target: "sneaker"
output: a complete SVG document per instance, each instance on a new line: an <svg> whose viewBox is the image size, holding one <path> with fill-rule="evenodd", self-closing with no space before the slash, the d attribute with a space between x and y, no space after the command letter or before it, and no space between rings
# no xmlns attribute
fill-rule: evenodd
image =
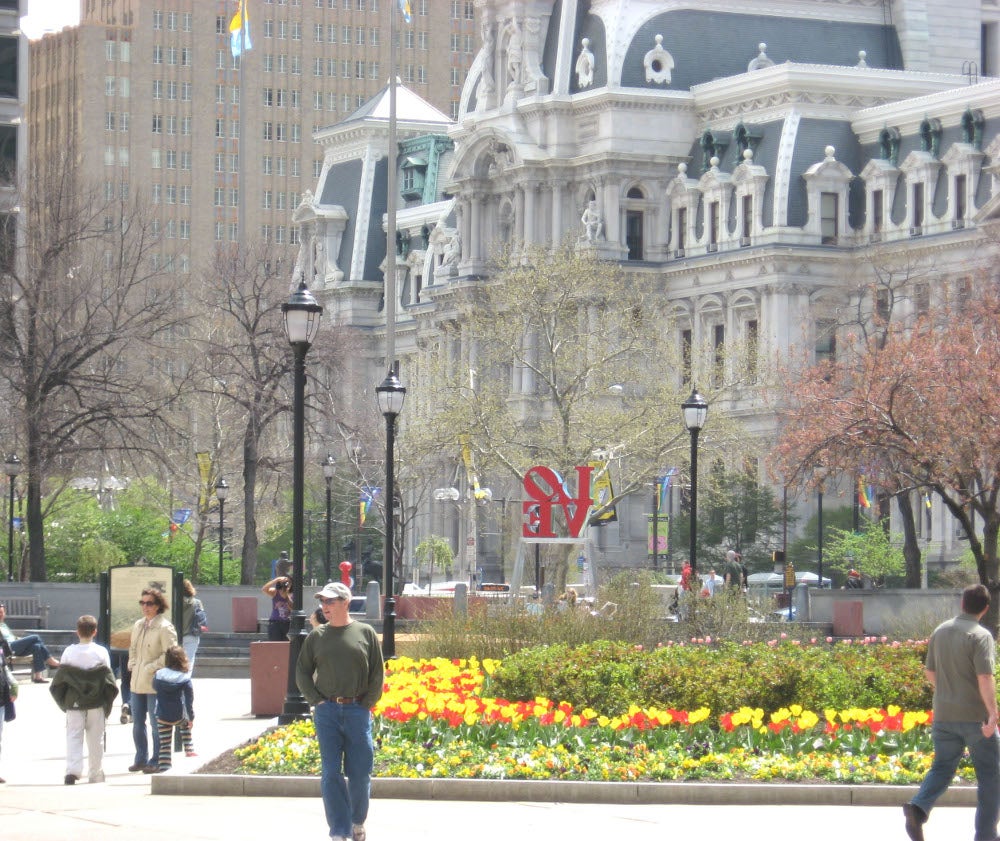
<svg viewBox="0 0 1000 841"><path fill-rule="evenodd" d="M363 824L354 824L352 827L352 841L366 841L366 832Z"/></svg>
<svg viewBox="0 0 1000 841"><path fill-rule="evenodd" d="M94 774L89 777L89 783L101 783L105 782L105 776L104 772L99 772Z"/></svg>
<svg viewBox="0 0 1000 841"><path fill-rule="evenodd" d="M125 724L131 722L131 712L129 704L123 704L121 708L120 723Z"/></svg>
<svg viewBox="0 0 1000 841"><path fill-rule="evenodd" d="M912 803L904 803L903 808L905 819L905 829L909 838L913 841L924 841L924 836L922 826L927 820L927 814L919 807Z"/></svg>
<svg viewBox="0 0 1000 841"><path fill-rule="evenodd" d="M197 757L198 753L193 750L189 750L191 751L185 751L185 756L188 757Z"/></svg>
<svg viewBox="0 0 1000 841"><path fill-rule="evenodd" d="M74 785L79 778L75 775L71 774L67 774L64 779L64 785Z"/></svg>

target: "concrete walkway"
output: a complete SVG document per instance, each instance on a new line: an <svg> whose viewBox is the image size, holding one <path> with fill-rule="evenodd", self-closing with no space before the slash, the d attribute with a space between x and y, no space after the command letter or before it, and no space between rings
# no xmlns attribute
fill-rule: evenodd
<svg viewBox="0 0 1000 841"><path fill-rule="evenodd" d="M209 759L260 734L276 721L250 717L250 680L196 679L195 760L174 754L174 770L164 775L131 774L126 770L133 757L130 725L119 725L117 705L109 721L104 783L63 786L65 746L64 719L44 685L22 684L16 720L4 726L0 775L9 781L0 788L0 836L6 841L228 841L234 838L325 838L326 828L316 780L254 780L254 796L233 796L247 780L190 774ZM913 790L895 787L682 785L670 786L624 786L440 781L377 781L367 830L370 841L464 841L473 835L477 841L569 837L583 841L626 838L630 841L661 841L666 834L679 833L692 841L734 837L744 841L769 841L785 835L819 841L840 841L844 838L905 838L899 806ZM972 837L971 791L953 791L951 801L964 807L936 809L927 827L927 841Z"/></svg>

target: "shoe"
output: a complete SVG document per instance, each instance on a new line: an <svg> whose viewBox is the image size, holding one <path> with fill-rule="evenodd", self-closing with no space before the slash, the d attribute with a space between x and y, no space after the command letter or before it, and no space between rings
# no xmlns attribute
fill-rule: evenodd
<svg viewBox="0 0 1000 841"><path fill-rule="evenodd" d="M32 682L38 684L45 684L49 683L49 680L39 675L34 675L32 678Z"/></svg>
<svg viewBox="0 0 1000 841"><path fill-rule="evenodd" d="M192 750L190 751L185 751L185 756L188 757L197 757L198 755L197 751Z"/></svg>
<svg viewBox="0 0 1000 841"><path fill-rule="evenodd" d="M366 832L363 824L354 824L352 827L352 841L366 841Z"/></svg>
<svg viewBox="0 0 1000 841"><path fill-rule="evenodd" d="M912 803L905 803L903 807L905 818L905 829L909 838L913 841L924 841L924 836L922 826L927 820L927 814L919 807Z"/></svg>
<svg viewBox="0 0 1000 841"><path fill-rule="evenodd" d="M97 772L99 773L89 776L89 783L101 783L105 782L105 776L104 772Z"/></svg>
<svg viewBox="0 0 1000 841"><path fill-rule="evenodd" d="M122 704L120 718L120 723L123 724L129 723L131 720L131 712L129 704Z"/></svg>
<svg viewBox="0 0 1000 841"><path fill-rule="evenodd" d="M64 779L64 785L74 785L80 777L72 774L67 774Z"/></svg>
<svg viewBox="0 0 1000 841"><path fill-rule="evenodd" d="M167 770L169 770L170 766L146 765L142 770L144 774L152 774L161 773Z"/></svg>
<svg viewBox="0 0 1000 841"><path fill-rule="evenodd" d="M2 778L0 778L0 784L5 784L6 782L6 780Z"/></svg>
<svg viewBox="0 0 1000 841"><path fill-rule="evenodd" d="M148 767L146 763L136 763L128 767L128 772L137 772L144 771L144 769Z"/></svg>

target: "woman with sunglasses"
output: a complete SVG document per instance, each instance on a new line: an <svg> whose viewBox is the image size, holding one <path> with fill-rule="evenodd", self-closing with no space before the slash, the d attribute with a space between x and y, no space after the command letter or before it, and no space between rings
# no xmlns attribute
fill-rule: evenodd
<svg viewBox="0 0 1000 841"><path fill-rule="evenodd" d="M178 643L176 630L165 614L168 608L167 600L160 590L153 588L143 589L139 602L143 616L132 627L128 666L131 673L131 710L133 721L133 739L136 751L134 762L128 769L132 772L156 773L159 756L159 744L155 714L155 702L156 696L152 681L158 669L164 667L166 650ZM153 744L152 757L149 752L149 741L151 735Z"/></svg>

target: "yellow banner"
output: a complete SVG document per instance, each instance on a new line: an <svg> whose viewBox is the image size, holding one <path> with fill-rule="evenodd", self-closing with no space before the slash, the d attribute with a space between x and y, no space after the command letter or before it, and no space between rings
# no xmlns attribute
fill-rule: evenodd
<svg viewBox="0 0 1000 841"><path fill-rule="evenodd" d="M196 455L200 478L199 501L199 511L206 511L208 506L209 488L211 479L212 463L210 452L198 452Z"/></svg>
<svg viewBox="0 0 1000 841"><path fill-rule="evenodd" d="M609 466L610 462L601 462L591 461L587 464L594 469L591 481L591 495L594 510L598 510L607 504L614 496ZM617 515L615 506L611 506L591 521L595 526L617 521Z"/></svg>

